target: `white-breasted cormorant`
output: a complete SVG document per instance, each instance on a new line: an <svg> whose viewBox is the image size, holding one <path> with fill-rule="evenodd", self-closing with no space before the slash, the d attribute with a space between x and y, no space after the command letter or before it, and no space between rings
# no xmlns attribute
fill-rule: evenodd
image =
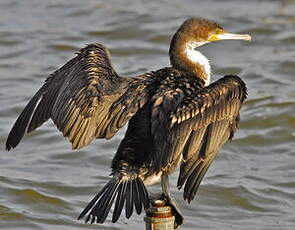
<svg viewBox="0 0 295 230"><path fill-rule="evenodd" d="M210 77L210 66L206 57L196 50L200 46L210 42L227 39L251 40L250 36L227 33L221 26L210 20L195 18L190 18L183 23L172 38L169 51L171 66L141 75L133 77L120 77L112 67L108 49L100 44L92 44L85 47L72 59L48 77L43 85L32 98L16 121L8 137L6 145L7 150L16 147L25 133L31 132L51 118L57 127L72 144L72 149L78 149L87 145L95 138L111 138L129 121L128 128L112 162L112 178L98 194L91 201L79 216L81 218L88 214L86 221L103 223L106 218L113 203L115 207L112 218L113 223L117 221L125 204L125 212L127 219L131 216L134 208L139 215L143 207L147 208L149 204L148 194L145 185L153 184L161 180L163 193L167 200L173 205L176 216L176 227L182 223L182 217L175 206L169 191L168 175L172 173L176 167L181 166L177 184L178 189L184 187L183 198L189 202L194 198L200 183L210 165L225 142L233 137L238 125L240 108L247 96L245 83L237 76L226 76L209 85Z"/></svg>

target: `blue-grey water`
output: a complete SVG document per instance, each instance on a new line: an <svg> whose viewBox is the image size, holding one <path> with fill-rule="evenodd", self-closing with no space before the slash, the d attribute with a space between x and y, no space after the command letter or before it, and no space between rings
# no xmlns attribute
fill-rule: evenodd
<svg viewBox="0 0 295 230"><path fill-rule="evenodd" d="M211 61L215 80L226 74L237 74L245 80L249 89L249 98L241 112L241 126L232 142L224 147L206 175L196 199L189 205L182 201L182 193L175 188L177 174L172 176L172 192L185 216L185 229L291 230L295 230L295 82L295 2L290 0L281 1L259 0L240 1L152 0L147 1L141 0L95 1L67 0L0 0L0 117L0 229L40 230L61 229L69 230L88 229L144 229L143 216L134 215L128 221L122 216L117 224L111 224L109 217L105 225L87 225L76 219L80 212L97 191L108 181L109 165L123 133L122 131L110 141L96 140L90 146L78 151L72 151L69 143L50 121L31 134L25 137L17 148L9 152L4 151L4 145L8 132L27 102L41 85L49 74L74 56L75 52L87 44L97 42L105 44L111 51L115 68L120 75L135 75L169 65L168 52L170 38L182 21L189 17L203 17L213 19L222 24L229 32L250 33L253 39L251 43L239 41L226 41L205 45L201 50ZM152 186L151 191L159 191L159 186Z"/></svg>

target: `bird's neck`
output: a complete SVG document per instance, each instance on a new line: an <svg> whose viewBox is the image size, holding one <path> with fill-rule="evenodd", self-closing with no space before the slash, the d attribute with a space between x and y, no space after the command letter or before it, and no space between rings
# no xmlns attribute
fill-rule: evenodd
<svg viewBox="0 0 295 230"><path fill-rule="evenodd" d="M187 71L193 73L197 77L203 80L205 84L205 86L209 85L210 81L211 69L209 61L203 54L194 48L202 44L198 44L194 41L187 40L174 37L171 42L169 53L170 57L171 65L175 68Z"/></svg>

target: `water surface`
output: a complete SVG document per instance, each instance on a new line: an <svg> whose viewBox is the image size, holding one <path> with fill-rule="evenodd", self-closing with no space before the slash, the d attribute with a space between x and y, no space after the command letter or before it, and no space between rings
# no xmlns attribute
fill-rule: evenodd
<svg viewBox="0 0 295 230"><path fill-rule="evenodd" d="M15 150L8 152L4 151L4 143L8 133L18 115L49 74L75 55L73 54L87 43L98 42L105 44L111 51L115 68L122 75L134 75L161 68L168 65L168 49L170 38L182 21L188 17L202 17L214 19L231 32L250 33L254 40L250 43L235 41L227 41L205 45L201 50L211 61L215 80L226 74L239 74L245 81L249 89L249 98L241 113L241 126L232 142L224 147L207 174L196 199L189 205L182 201L182 193L175 188L177 174L172 176L172 192L179 203L186 218L184 229L238 229L295 230L295 118L294 90L295 62L295 1L237 1L149 0L73 1L1 0L0 5L0 141L1 145L0 202L0 229L66 229L143 229L143 216L134 215L129 221L122 217L117 224L112 224L109 217L104 225L87 225L76 219L80 212L97 191L108 181L109 165L123 133L122 131L110 141L96 140L90 146L78 151L72 151L68 142L50 121L25 138ZM155 192L160 190L158 185L150 189Z"/></svg>

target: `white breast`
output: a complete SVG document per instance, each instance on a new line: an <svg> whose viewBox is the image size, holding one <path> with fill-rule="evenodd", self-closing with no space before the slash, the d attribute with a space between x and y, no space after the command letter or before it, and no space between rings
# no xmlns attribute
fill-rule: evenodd
<svg viewBox="0 0 295 230"><path fill-rule="evenodd" d="M211 70L210 64L208 59L200 52L194 49L197 47L201 45L203 45L195 42L191 42L193 43L188 43L187 47L186 45L185 53L187 57L190 61L194 63L198 63L199 65L203 66L207 76L207 78L205 81L205 86L208 86L210 82Z"/></svg>

